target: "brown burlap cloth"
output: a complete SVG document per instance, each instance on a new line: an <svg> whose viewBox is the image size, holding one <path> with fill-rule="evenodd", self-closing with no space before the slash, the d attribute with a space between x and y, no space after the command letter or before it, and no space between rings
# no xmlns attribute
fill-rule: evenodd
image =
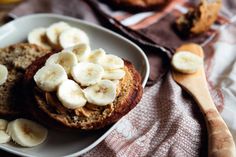
<svg viewBox="0 0 236 157"><path fill-rule="evenodd" d="M93 23L102 25L116 31L134 41L142 48L149 58L151 69L151 74L149 78L149 87L146 87L142 100L130 113L123 117L115 130L102 142L88 153L83 156L99 156L104 157L109 156L118 156L122 157L129 156L178 156L182 157L187 156L207 156L207 136L206 127L202 115L192 97L179 87L173 80L169 72L169 59L172 53L172 48L180 46L180 44L192 41L204 45L205 53L205 65L208 76L210 69L210 65L214 52L211 47L212 37L217 33L216 29L212 29L203 35L198 37L185 40L178 37L172 29L171 24L178 15L188 6L194 4L184 0L176 0L167 5L165 9L157 11L150 16L143 18L140 22L133 24L132 20L128 21L123 20L134 15L126 12L114 11L105 4L92 0L85 1L79 0L31 0L24 2L14 9L9 15L13 17L17 17L33 13L53 13L66 15L89 21ZM223 98L220 92L209 86L216 105L222 108L223 104ZM225 17L220 17L214 28L216 28L228 22ZM205 41L210 41L206 45Z"/></svg>

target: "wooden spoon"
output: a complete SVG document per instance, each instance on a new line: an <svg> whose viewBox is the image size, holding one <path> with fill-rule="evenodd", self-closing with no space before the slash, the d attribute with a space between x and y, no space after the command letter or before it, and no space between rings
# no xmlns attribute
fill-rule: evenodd
<svg viewBox="0 0 236 157"><path fill-rule="evenodd" d="M236 157L235 152L236 152L233 138L227 126L217 110L214 104L208 89L208 87L203 65L196 73L192 74L185 74L172 70L172 75L175 81L179 84L188 92L193 96L195 100L198 104L204 116L207 127L208 133L208 157ZM203 49L199 45L195 44L184 44L175 51L178 53L178 51L188 51L198 55L204 58Z"/></svg>

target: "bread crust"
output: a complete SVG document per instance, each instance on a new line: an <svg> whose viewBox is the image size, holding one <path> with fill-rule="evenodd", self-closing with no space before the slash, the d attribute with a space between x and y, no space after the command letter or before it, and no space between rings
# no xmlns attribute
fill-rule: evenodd
<svg viewBox="0 0 236 157"><path fill-rule="evenodd" d="M36 72L40 68L44 65L46 60L53 52L38 59L29 66L25 73L24 80L24 93L26 102L30 111L35 118L42 123L52 128L63 130L77 129L78 130L92 130L99 129L112 124L119 120L123 116L135 107L141 99L143 93L143 89L141 83L141 77L139 73L135 69L133 65L128 61L124 59L127 76L127 79L120 82L121 91L112 105L108 105L104 107L98 107L101 112L93 117L79 117L78 121L71 118L76 115L73 110L66 109L66 114L61 113L57 113L56 109L57 110L65 108L60 104L52 109L47 102L43 91L39 90L34 82L33 77ZM121 93L123 89L125 93Z"/></svg>

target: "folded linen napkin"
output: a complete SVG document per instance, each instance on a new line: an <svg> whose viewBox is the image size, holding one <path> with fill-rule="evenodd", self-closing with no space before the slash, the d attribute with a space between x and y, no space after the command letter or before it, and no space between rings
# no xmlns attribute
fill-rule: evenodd
<svg viewBox="0 0 236 157"><path fill-rule="evenodd" d="M173 36L173 32L169 32L171 28L166 27L173 19L174 11L185 11L185 5L186 1L178 0L171 2L164 11L149 12L140 20L140 14L130 15L126 19L122 16L128 13L121 11L115 11L111 9L105 4L92 0L85 1L79 0L70 0L70 4L65 0L43 0L39 1L35 0L31 0L23 3L14 9L9 15L13 17L17 17L33 13L41 13L43 12L61 14L71 16L89 21L97 24L101 24L120 33L137 43L144 51L147 55L149 59L151 67L151 74L149 78L149 83L153 85L146 88L142 99L138 106L128 114L122 118L117 127L108 137L95 148L83 156L178 156L206 156L207 152L207 135L205 123L197 105L193 100L190 95L181 89L173 80L169 72L169 58L172 52L172 48L174 48L185 42L193 41L205 45L205 65L208 77L210 75L212 59L215 51L212 47L212 39L218 30L211 30L208 34L192 40L187 40L183 41L174 34L175 40L170 40ZM220 92L209 85L210 90L216 105L222 109L223 103L223 98ZM166 34L166 36L156 33L155 29L157 32ZM204 43L208 40L208 44Z"/></svg>

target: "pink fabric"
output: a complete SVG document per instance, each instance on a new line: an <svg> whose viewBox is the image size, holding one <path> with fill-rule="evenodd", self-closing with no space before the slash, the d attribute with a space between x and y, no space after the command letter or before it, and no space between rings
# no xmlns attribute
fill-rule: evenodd
<svg viewBox="0 0 236 157"><path fill-rule="evenodd" d="M173 80L170 73L158 83L151 87L145 89L145 92L141 101L136 108L132 110L129 114L122 118L117 127L106 139L90 152L84 155L85 157L96 156L104 156L102 157L115 156L121 157L128 156L136 157L143 156L192 156L190 157L199 156L207 156L207 147L206 143L207 139L206 127L202 116L197 105L186 92L183 91ZM211 89L213 99L217 103L222 103L222 98L217 91Z"/></svg>
<svg viewBox="0 0 236 157"><path fill-rule="evenodd" d="M201 152L199 147L204 140L206 135L202 128L206 127L200 125L204 123L201 114L196 104L189 98L187 93L183 92L181 88L174 82L169 73L163 80L151 87L146 89L143 98L136 108L131 111L127 116L123 117L121 121L116 128L105 140L89 153L85 154L86 157L98 154L101 156L153 156L199 156Z"/></svg>

